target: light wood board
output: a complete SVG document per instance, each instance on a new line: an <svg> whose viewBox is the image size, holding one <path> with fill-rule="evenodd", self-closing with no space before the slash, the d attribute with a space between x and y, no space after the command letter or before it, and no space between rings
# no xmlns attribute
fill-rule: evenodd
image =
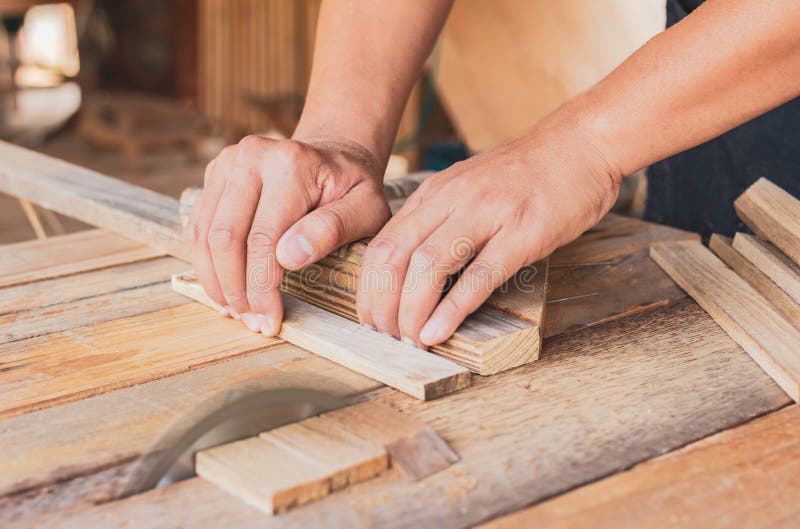
<svg viewBox="0 0 800 529"><path fill-rule="evenodd" d="M41 337L0 345L0 418L16 415L194 369L214 362L268 348L281 342L277 339L268 339L248 331L235 321L218 317L204 308L192 303L137 316L91 325Z"/></svg>
<svg viewBox="0 0 800 529"><path fill-rule="evenodd" d="M796 262L800 264L800 201L767 179L762 177L748 188L734 203L735 208L740 218L758 235L770 241Z"/></svg>
<svg viewBox="0 0 800 529"><path fill-rule="evenodd" d="M733 247L736 249L764 274L768 277L792 298L796 303L800 303L800 267L771 244L767 242L743 233L737 233L733 241Z"/></svg>
<svg viewBox="0 0 800 529"><path fill-rule="evenodd" d="M699 242L664 242L654 244L651 248L651 256L689 295L708 312L711 316L784 390L796 403L800 398L800 330L794 327L770 305L768 301Z"/></svg>
<svg viewBox="0 0 800 529"><path fill-rule="evenodd" d="M80 528L102 525L109 527L155 527L166 519L175 526L212 526L223 519L227 525L247 529L269 526L310 527L324 519L326 527L352 527L355 519L362 526L400 527L415 526L451 528L470 526L627 468L637 463L790 403L779 387L694 303L683 302L656 311L553 338L548 342L539 362L490 377L478 377L473 387L447 398L424 403L388 388L372 392L367 396L413 416L433 427L462 458L457 464L418 483L397 478L392 470L364 485L349 488L268 522L261 512L231 499L229 495L198 479L99 506L86 505L34 520L39 527Z"/></svg>
<svg viewBox="0 0 800 529"><path fill-rule="evenodd" d="M104 230L87 230L70 234L51 237L47 239L46 243L36 240L2 246L0 253L0 287L4 287L63 276L79 272L109 267L157 257L163 253L126 238L115 236Z"/></svg>
<svg viewBox="0 0 800 529"><path fill-rule="evenodd" d="M470 375L468 370L448 360L357 324L289 295L284 297L284 318L279 336L290 342L422 400L434 399L467 387L470 382ZM208 297L195 277L189 274L180 274L173 277L173 288L178 292L217 310L218 306Z"/></svg>
<svg viewBox="0 0 800 529"><path fill-rule="evenodd" d="M709 247L734 271L770 302L773 307L791 323L800 326L800 304L785 291L767 276L755 265L732 246L732 239L714 233L709 242Z"/></svg>
<svg viewBox="0 0 800 529"><path fill-rule="evenodd" d="M547 529L631 529L644 527L682 529L706 528L713 529L752 527L790 528L796 525L800 512L800 406L791 406L745 425L717 434L680 450L644 463L632 469L521 511L480 526L479 529L514 529L524 527Z"/></svg>

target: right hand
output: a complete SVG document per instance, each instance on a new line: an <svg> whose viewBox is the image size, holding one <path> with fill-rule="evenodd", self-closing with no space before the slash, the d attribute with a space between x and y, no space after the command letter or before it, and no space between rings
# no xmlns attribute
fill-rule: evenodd
<svg viewBox="0 0 800 529"><path fill-rule="evenodd" d="M318 141L274 140L248 135L237 144L225 148L206 168L203 192L193 209L185 232L198 278L208 295L232 316L243 320L250 329L274 337L279 331L283 316L280 285L284 269L293 270L315 262L345 243L375 235L389 218L390 211L382 190L382 165L370 151L355 142L328 138Z"/></svg>

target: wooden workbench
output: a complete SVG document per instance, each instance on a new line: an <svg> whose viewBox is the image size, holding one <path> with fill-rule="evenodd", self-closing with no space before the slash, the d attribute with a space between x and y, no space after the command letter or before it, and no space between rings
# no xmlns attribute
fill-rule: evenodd
<svg viewBox="0 0 800 529"><path fill-rule="evenodd" d="M280 340L264 338L168 290L170 273L184 270L186 264L99 229L0 249L0 527L387 527L463 527L487 522L494 527L631 527L794 526L800 503L800 411L742 350L646 256L650 241L693 237L685 232L610 215L599 226L551 257L551 287L541 360L491 377L476 377L471 388L435 401L421 402ZM428 422L462 458L460 462L419 482L410 481L395 471L281 515L268 517L198 477L122 500L116 497L170 424L207 404L260 388L312 387L354 400L377 400Z"/></svg>

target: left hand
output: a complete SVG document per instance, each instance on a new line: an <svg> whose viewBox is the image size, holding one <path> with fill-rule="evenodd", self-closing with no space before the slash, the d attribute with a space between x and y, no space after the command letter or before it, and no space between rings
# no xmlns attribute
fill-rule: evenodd
<svg viewBox="0 0 800 529"><path fill-rule="evenodd" d="M362 323L424 348L447 340L467 316L481 306L491 293L524 266L545 257L558 247L573 240L598 222L613 205L618 193L621 176L599 149L597 143L573 121L559 117L556 113L523 137L459 163L427 179L370 243L362 264L362 278L357 299L358 316ZM447 277L466 267L463 273L445 297L441 296Z"/></svg>

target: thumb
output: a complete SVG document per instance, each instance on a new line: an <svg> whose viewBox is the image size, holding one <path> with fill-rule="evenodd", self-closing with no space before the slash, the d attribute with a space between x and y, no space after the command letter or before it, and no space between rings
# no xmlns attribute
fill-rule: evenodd
<svg viewBox="0 0 800 529"><path fill-rule="evenodd" d="M358 185L343 197L309 212L286 231L277 244L276 256L281 266L288 270L295 270L317 261L344 244L376 234L390 217L389 207L380 191L366 185Z"/></svg>

